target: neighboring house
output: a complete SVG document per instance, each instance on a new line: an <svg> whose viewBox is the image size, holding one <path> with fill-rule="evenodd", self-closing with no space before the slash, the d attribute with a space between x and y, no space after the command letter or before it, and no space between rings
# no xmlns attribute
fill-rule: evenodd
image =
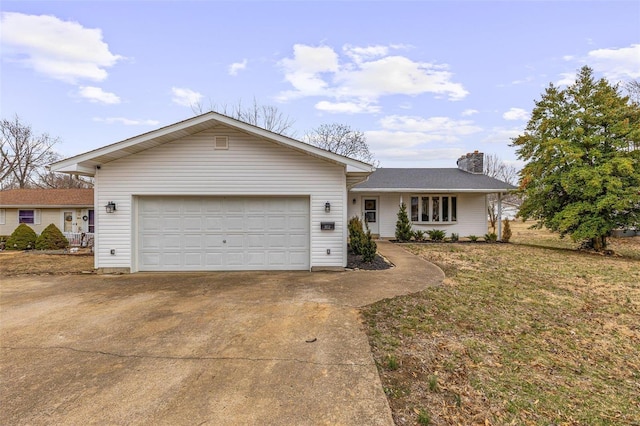
<svg viewBox="0 0 640 426"><path fill-rule="evenodd" d="M365 218L373 235L389 239L395 238L395 228L400 204L405 203L408 216L414 230L424 230L439 229L445 231L448 237L455 232L461 237L471 235L484 236L488 229L487 206L487 194L493 193L502 195L516 187L483 174L483 154L476 151L458 159L458 168L381 168L372 173L367 181L354 186L349 193L348 217L357 215Z"/></svg>
<svg viewBox="0 0 640 426"><path fill-rule="evenodd" d="M374 168L370 165L332 153L213 112L210 112L181 122L54 163L50 167L52 171L93 176L95 180L96 229L95 240L95 267L103 271L293 270L339 269L347 264L347 196L349 187L366 179Z"/></svg>
<svg viewBox="0 0 640 426"><path fill-rule="evenodd" d="M64 233L94 233L94 200L93 189L11 189L0 191L0 235L6 236L11 234L19 224L24 223L31 227L36 233L40 233L49 225L53 223Z"/></svg>

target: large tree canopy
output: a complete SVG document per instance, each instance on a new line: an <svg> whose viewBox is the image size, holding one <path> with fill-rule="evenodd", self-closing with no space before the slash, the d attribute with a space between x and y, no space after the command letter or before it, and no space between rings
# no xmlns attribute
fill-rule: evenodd
<svg viewBox="0 0 640 426"><path fill-rule="evenodd" d="M546 227L563 235L569 235L576 241L588 241L594 249L603 249L606 245L606 237L615 227L640 225L640 149L640 107L621 95L617 86L613 86L604 79L596 80L590 67L584 67L579 71L575 83L563 89L550 85L535 106L524 133L513 140L518 156L527 163L520 173L520 191L524 198L519 214L524 219L532 218L538 221L537 225Z"/></svg>

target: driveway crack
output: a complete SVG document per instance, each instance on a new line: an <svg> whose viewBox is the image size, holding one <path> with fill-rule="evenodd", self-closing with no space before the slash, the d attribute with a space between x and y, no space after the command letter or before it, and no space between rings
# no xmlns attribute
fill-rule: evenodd
<svg viewBox="0 0 640 426"><path fill-rule="evenodd" d="M64 350L79 353L108 356L112 357L134 359L178 360L179 361L244 361L255 362L274 361L289 362L322 366L343 366L370 367L375 363L363 363L347 362L329 363L304 360L293 358L246 357L218 356L179 356L157 355L124 354L112 352L96 350L88 350L65 346L49 346L45 347L29 346L22 346L18 347L8 346L0 346L0 350Z"/></svg>

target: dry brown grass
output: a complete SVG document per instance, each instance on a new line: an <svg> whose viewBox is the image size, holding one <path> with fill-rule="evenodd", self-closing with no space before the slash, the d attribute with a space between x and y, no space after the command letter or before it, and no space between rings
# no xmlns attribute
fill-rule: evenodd
<svg viewBox="0 0 640 426"><path fill-rule="evenodd" d="M36 251L23 252L21 251L4 251L0 253L0 276L4 277L20 275L36 275L51 274L55 275L70 274L75 274L94 270L94 259L93 255L85 253L71 254L49 254Z"/></svg>
<svg viewBox="0 0 640 426"><path fill-rule="evenodd" d="M576 251L570 240L561 240L545 230L528 230L526 226L515 223L512 244L431 244L406 246L413 252L439 265L448 275L444 285L417 294L380 302L363 310L376 362L397 424L421 424L448 425L452 424L583 425L640 425L640 238L612 240L611 247L618 254L609 256Z"/></svg>

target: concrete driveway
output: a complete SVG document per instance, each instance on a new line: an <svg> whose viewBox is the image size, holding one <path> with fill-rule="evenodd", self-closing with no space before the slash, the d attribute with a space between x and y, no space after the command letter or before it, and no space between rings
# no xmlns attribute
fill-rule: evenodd
<svg viewBox="0 0 640 426"><path fill-rule="evenodd" d="M398 266L386 271L317 272L142 274L115 276L46 276L1 278L0 319L1 367L0 424L209 424L213 425L274 424L389 425L393 423L357 308L381 299L412 292L440 282L444 276L438 268L389 243L379 243L380 251Z"/></svg>

